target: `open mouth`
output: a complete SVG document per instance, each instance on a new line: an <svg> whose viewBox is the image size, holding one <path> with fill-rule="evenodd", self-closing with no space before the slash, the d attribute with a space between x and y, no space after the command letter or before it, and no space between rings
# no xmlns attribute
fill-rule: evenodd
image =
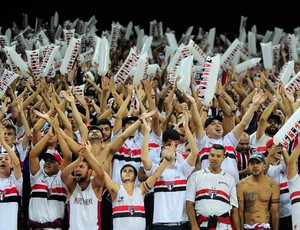
<svg viewBox="0 0 300 230"><path fill-rule="evenodd" d="M80 173L75 173L75 179L77 180L81 178L82 174Z"/></svg>

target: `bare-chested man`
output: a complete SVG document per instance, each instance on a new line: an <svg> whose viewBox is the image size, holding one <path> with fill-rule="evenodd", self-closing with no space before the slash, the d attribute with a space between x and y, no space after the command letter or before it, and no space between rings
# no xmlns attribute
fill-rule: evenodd
<svg viewBox="0 0 300 230"><path fill-rule="evenodd" d="M261 229L259 230L266 229L278 230L279 224L279 202L280 192L279 187L275 180L267 176L263 173L266 166L266 161L264 156L259 153L255 153L249 158L250 170L252 171L252 175L249 176L240 181L237 185L237 191L239 206L239 212L241 224L242 229L250 229L254 230Z"/></svg>

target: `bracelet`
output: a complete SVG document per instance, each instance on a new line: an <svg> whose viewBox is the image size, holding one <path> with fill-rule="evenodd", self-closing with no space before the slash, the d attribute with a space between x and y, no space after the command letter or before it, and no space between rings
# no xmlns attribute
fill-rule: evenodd
<svg viewBox="0 0 300 230"><path fill-rule="evenodd" d="M208 114L208 110L203 109L203 112L207 112Z"/></svg>
<svg viewBox="0 0 300 230"><path fill-rule="evenodd" d="M273 100L277 102L278 102L277 98L275 97Z"/></svg>
<svg viewBox="0 0 300 230"><path fill-rule="evenodd" d="M171 161L171 158L169 158L166 156L163 158L168 161Z"/></svg>

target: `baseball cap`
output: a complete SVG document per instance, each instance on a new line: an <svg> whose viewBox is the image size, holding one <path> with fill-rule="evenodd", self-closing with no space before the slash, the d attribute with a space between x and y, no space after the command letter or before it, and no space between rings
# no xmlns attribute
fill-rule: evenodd
<svg viewBox="0 0 300 230"><path fill-rule="evenodd" d="M269 139L266 143L266 149L270 148L274 143L274 139L273 138Z"/></svg>
<svg viewBox="0 0 300 230"><path fill-rule="evenodd" d="M266 163L266 161L265 156L259 153L255 153L251 155L249 159L249 162L254 159L255 159L261 162Z"/></svg>
<svg viewBox="0 0 300 230"><path fill-rule="evenodd" d="M54 159L60 163L62 162L62 158L60 154L56 153L44 153L42 159L45 160L48 158L50 158Z"/></svg>
<svg viewBox="0 0 300 230"><path fill-rule="evenodd" d="M127 122L131 121L131 120L135 121L138 120L138 117L134 116L125 116L127 117L123 117L122 120L122 126L125 126Z"/></svg>
<svg viewBox="0 0 300 230"><path fill-rule="evenodd" d="M223 121L223 117L221 116L210 116L212 117L208 117L205 122L204 127L205 128L213 122L213 120L217 120L221 122Z"/></svg>

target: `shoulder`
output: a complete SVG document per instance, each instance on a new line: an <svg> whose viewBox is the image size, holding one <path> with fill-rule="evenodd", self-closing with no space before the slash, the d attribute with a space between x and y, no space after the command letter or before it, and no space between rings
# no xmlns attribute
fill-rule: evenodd
<svg viewBox="0 0 300 230"><path fill-rule="evenodd" d="M279 188L279 185L278 184L273 178L266 176L266 180L265 178L267 186L269 186L271 188L275 188L275 189Z"/></svg>
<svg viewBox="0 0 300 230"><path fill-rule="evenodd" d="M245 178L244 178L239 181L238 180L237 187L243 187L249 184L250 176Z"/></svg>

